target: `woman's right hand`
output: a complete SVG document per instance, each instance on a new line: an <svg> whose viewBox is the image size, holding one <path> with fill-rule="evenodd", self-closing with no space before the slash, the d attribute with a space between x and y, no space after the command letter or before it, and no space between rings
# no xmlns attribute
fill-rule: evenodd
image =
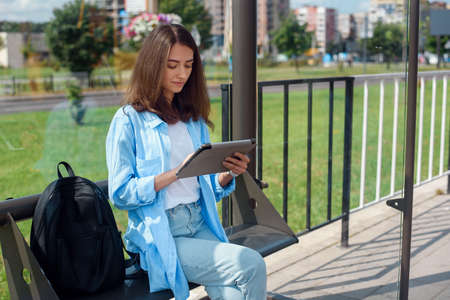
<svg viewBox="0 0 450 300"><path fill-rule="evenodd" d="M191 154L187 155L183 162L175 168L168 171L155 176L154 184L154 188L156 192L157 192L166 187L170 184L174 182L178 179L177 175L176 175L178 171L190 158L193 154L192 152Z"/></svg>

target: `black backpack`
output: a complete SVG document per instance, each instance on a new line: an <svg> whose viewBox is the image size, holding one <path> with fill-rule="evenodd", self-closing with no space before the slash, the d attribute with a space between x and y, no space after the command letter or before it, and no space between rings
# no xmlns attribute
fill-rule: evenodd
<svg viewBox="0 0 450 300"><path fill-rule="evenodd" d="M107 289L122 283L125 277L125 262L122 248L123 244L106 194L94 183L87 179L75 175L70 165L64 161L57 164L57 173L59 178L50 184L41 195L35 209L31 228L30 247L56 292L60 294L85 293L91 293ZM60 165L64 165L70 177L63 177L59 169Z"/></svg>

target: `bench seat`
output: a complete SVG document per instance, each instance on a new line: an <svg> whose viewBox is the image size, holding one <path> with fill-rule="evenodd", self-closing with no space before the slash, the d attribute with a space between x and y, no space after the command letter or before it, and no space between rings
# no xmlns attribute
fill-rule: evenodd
<svg viewBox="0 0 450 300"><path fill-rule="evenodd" d="M246 246L256 250L263 256L266 256L297 242L295 238L277 230L263 225L253 225L244 224L226 228L226 232L231 242L237 244ZM124 284L110 290L97 294L61 298L61 300L105 300L116 299L139 300L164 300L172 298L173 294L170 290L166 290L149 294L148 280L146 276L141 278L132 280L125 280ZM199 286L190 282L190 289ZM142 292L147 290L147 294Z"/></svg>
<svg viewBox="0 0 450 300"><path fill-rule="evenodd" d="M113 289L90 295L66 296L58 297L49 284L45 276L41 271L35 258L17 226L16 221L32 217L39 195L34 195L0 202L0 238L11 297L11 300L21 299L72 300L112 300L116 299L139 300L165 300L173 297L172 291L168 290L153 293L149 293L148 280L146 276L131 280L126 280L120 285ZM232 226L225 229L230 242L251 248L259 252L262 256L266 256L290 245L298 242L297 236L293 233L249 174L245 173L236 178L236 189L231 196ZM22 273L24 268L29 269L34 280L28 283L24 281ZM96 182L106 193L107 189L107 181ZM190 289L199 285L190 283Z"/></svg>

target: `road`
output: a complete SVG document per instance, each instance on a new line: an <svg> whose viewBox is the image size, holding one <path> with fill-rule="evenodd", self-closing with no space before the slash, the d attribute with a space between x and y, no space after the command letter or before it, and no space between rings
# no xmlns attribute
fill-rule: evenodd
<svg viewBox="0 0 450 300"><path fill-rule="evenodd" d="M36 98L28 97L24 98L16 97L18 98L0 99L0 114L9 114L21 112L38 111L52 111L57 106L62 108L67 101L64 95L54 95L43 98ZM96 94L92 93L85 96L85 100L84 103L89 107L100 107L119 105L123 95L122 93L115 94L111 93L100 93Z"/></svg>

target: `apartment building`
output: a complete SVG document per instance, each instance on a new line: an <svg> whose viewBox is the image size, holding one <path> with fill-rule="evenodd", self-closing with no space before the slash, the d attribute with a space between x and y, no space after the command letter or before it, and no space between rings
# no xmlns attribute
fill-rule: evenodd
<svg viewBox="0 0 450 300"><path fill-rule="evenodd" d="M327 44L331 42L335 41L336 37L338 22L338 17L336 9L328 8L320 6L304 6L293 11L300 25L307 23L307 26L306 30L314 33L313 38L313 48L317 48L321 53L325 53Z"/></svg>
<svg viewBox="0 0 450 300"><path fill-rule="evenodd" d="M353 14L354 19L356 24L356 35L358 39L370 38L373 36L373 32L374 26L377 24L371 23L369 21L369 13L367 12L358 12Z"/></svg>
<svg viewBox="0 0 450 300"><path fill-rule="evenodd" d="M34 54L38 55L38 59L43 59L49 56L49 50L45 41L45 33L32 33L24 34L26 33L6 32L0 32L0 37L2 40L3 46L0 50L0 66L14 68L21 68L25 66L26 60L22 51L26 47L29 42Z"/></svg>
<svg viewBox="0 0 450 300"><path fill-rule="evenodd" d="M270 42L273 31L277 29L281 24L284 19L288 16L289 12L289 0L258 0L258 9L257 13L258 17L257 36L258 53L262 55L266 53L276 54L276 49L272 47Z"/></svg>
<svg viewBox="0 0 450 300"><path fill-rule="evenodd" d="M226 0L204 0L204 6L208 11L211 16L212 20L211 34L213 39L213 45L216 47L223 47L224 43L225 20L225 16Z"/></svg>
<svg viewBox="0 0 450 300"><path fill-rule="evenodd" d="M120 1L124 2L124 8L127 13L132 14L137 14L146 11L152 13L156 13L158 9L158 0L113 0L114 1ZM101 1L105 1L106 0L99 0ZM111 0L107 0L107 1L111 1Z"/></svg>
<svg viewBox="0 0 450 300"><path fill-rule="evenodd" d="M257 0L257 50L259 55L261 56L268 53L272 54L276 54L276 50L270 43L272 32L278 28L289 13L289 0ZM223 20L223 24L219 27L223 29L222 34L224 43L222 49L222 53L223 57L227 57L229 55L232 41L232 0L223 0L223 15L223 19L214 14L218 11L209 9L211 15L218 20ZM204 0L207 1L222 1L222 0ZM218 31L212 31L215 33Z"/></svg>

